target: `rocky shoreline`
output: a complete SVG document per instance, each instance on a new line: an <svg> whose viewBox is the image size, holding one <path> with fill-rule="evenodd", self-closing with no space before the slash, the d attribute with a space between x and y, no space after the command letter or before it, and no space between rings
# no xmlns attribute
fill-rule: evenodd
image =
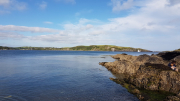
<svg viewBox="0 0 180 101"><path fill-rule="evenodd" d="M177 61L177 68L179 68L180 70L180 52L168 52L164 53L160 53L156 55L152 54L151 56L144 54L145 55L135 56L124 54L118 54L111 57L117 60L113 62L104 62L98 63L103 66L104 66L115 75L116 78L109 78L113 81L117 83L122 85L124 87L131 93L132 93L138 97L141 101L180 101L180 72L177 72L172 70L167 66L169 62L173 60Z"/></svg>

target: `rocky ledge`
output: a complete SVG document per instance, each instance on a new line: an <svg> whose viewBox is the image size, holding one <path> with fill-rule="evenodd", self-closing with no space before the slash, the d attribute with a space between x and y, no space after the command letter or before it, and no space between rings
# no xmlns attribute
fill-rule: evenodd
<svg viewBox="0 0 180 101"><path fill-rule="evenodd" d="M131 93L135 94L141 101L180 101L180 72L177 72L172 70L167 66L170 61L175 60L177 61L177 68L179 68L180 70L180 52L168 52L164 53L160 53L156 55L151 55L151 56L144 54L145 55L135 56L124 54L118 54L111 57L117 60L113 62L104 62L98 63L103 66L104 66L116 76L116 78L110 78L110 79L123 86Z"/></svg>

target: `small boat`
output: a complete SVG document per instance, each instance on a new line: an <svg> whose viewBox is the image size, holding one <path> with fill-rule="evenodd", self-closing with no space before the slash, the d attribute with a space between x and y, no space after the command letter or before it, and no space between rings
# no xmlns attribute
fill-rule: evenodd
<svg viewBox="0 0 180 101"><path fill-rule="evenodd" d="M141 52L139 49L138 52Z"/></svg>

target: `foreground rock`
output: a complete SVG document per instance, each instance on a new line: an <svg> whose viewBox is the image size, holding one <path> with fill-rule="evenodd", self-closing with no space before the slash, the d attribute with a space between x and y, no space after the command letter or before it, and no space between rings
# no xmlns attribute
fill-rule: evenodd
<svg viewBox="0 0 180 101"><path fill-rule="evenodd" d="M140 91L143 89L148 91L148 92L152 91L161 92L168 92L165 95L167 101L180 101L180 77L180 73L175 71L172 71L167 65L170 61L174 60L178 61L179 65L180 55L178 52L174 52L168 53L160 53L157 55L153 55L151 56L147 55L133 56L124 54L120 54L113 56L112 57L118 60L111 62L106 62L98 63L103 66L104 66L114 74L117 78L115 79L111 78L111 80L112 80L119 83L125 87L125 88L130 89L131 87L131 90L127 90L130 92L135 94L140 100L145 101L150 100L154 101L149 97L147 96L150 94L145 94ZM162 101L162 98L161 100L155 99L158 101ZM139 92L138 89L141 89ZM155 94L158 96L160 95ZM177 94L176 95L176 96L173 95Z"/></svg>

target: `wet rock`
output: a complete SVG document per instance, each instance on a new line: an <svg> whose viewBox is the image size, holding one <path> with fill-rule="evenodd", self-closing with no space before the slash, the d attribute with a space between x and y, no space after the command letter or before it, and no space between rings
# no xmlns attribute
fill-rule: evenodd
<svg viewBox="0 0 180 101"><path fill-rule="evenodd" d="M140 64L141 65L145 64L143 63L149 63L160 64L164 64L168 63L166 62L160 57L154 55L154 56L145 55L142 55L138 56L136 60L135 61L135 62Z"/></svg>
<svg viewBox="0 0 180 101"><path fill-rule="evenodd" d="M180 91L179 94L178 92L176 96L179 98L180 98Z"/></svg>
<svg viewBox="0 0 180 101"><path fill-rule="evenodd" d="M180 101L180 99L176 96L168 96L166 101Z"/></svg>
<svg viewBox="0 0 180 101"><path fill-rule="evenodd" d="M171 60L175 60L177 63L177 65L180 69L180 55L178 56L177 56Z"/></svg>
<svg viewBox="0 0 180 101"><path fill-rule="evenodd" d="M161 90L170 92L174 93L178 93L180 90L180 74L175 71L169 70L165 70L149 67L143 66L131 77L127 78L123 78L128 82L132 84L137 86L137 87L146 89L151 90ZM133 80L128 80L132 78L133 77Z"/></svg>
<svg viewBox="0 0 180 101"><path fill-rule="evenodd" d="M136 56L128 55L118 54L110 57L113 57L111 58L118 59L120 62L121 60L132 61L134 60L138 57Z"/></svg>
<svg viewBox="0 0 180 101"><path fill-rule="evenodd" d="M168 61L174 58L175 58L175 57L180 55L180 52L163 52L156 55L163 58L163 59Z"/></svg>
<svg viewBox="0 0 180 101"><path fill-rule="evenodd" d="M98 62L100 63L98 64L103 66L106 65L104 64L108 62Z"/></svg>
<svg viewBox="0 0 180 101"><path fill-rule="evenodd" d="M147 55L143 54L145 55L136 56L119 54L112 56L114 58L119 60L112 62L104 62L99 64L104 66L110 71L117 74L123 74L123 76L118 76L121 77L121 80L114 80L113 78L113 81L119 82L127 89L131 88L130 92L136 94L138 98L142 100L146 99L146 96L145 96L139 92L138 91L136 88L144 89L154 91L165 91L173 94L177 94L177 96L168 96L167 99L169 101L180 101L178 97L180 97L180 93L179 95L180 89L180 73L172 70L171 68L167 66L170 61L175 60L176 60L178 65L180 65L180 52L171 52L173 53L168 52L166 53L160 53L157 55L150 55L152 56ZM130 86L134 86L134 88L132 87ZM124 83L120 82L123 81Z"/></svg>
<svg viewBox="0 0 180 101"><path fill-rule="evenodd" d="M138 99L139 99L143 101L144 100L144 96L140 95L138 95Z"/></svg>
<svg viewBox="0 0 180 101"><path fill-rule="evenodd" d="M176 56L173 60L177 61L179 64L180 60L180 55L178 56Z"/></svg>
<svg viewBox="0 0 180 101"><path fill-rule="evenodd" d="M155 56L155 54L150 55L153 56Z"/></svg>
<svg viewBox="0 0 180 101"><path fill-rule="evenodd" d="M149 63L145 63L145 66L148 67L154 68L157 69L166 70L170 70L172 69L167 66L168 65L160 64L155 64Z"/></svg>
<svg viewBox="0 0 180 101"><path fill-rule="evenodd" d="M122 53L122 55L128 55L126 53Z"/></svg>
<svg viewBox="0 0 180 101"><path fill-rule="evenodd" d="M140 91L137 89L133 89L132 92L134 94L140 94Z"/></svg>
<svg viewBox="0 0 180 101"><path fill-rule="evenodd" d="M140 67L140 66L145 64L146 63L166 64L169 62L164 62L162 58L157 56L142 55L138 56L126 55L118 54L111 57L114 57L112 58L118 59L118 61L103 63L105 62L99 63L101 64L107 68L108 70L119 73L129 73L131 74L136 72Z"/></svg>
<svg viewBox="0 0 180 101"><path fill-rule="evenodd" d="M122 61L117 61L113 62L101 63L99 63L104 65L102 66L104 66L109 70L113 72L120 73L131 73L131 74L136 72L139 68L139 65L138 64L134 64L129 61L124 61L126 60Z"/></svg>

